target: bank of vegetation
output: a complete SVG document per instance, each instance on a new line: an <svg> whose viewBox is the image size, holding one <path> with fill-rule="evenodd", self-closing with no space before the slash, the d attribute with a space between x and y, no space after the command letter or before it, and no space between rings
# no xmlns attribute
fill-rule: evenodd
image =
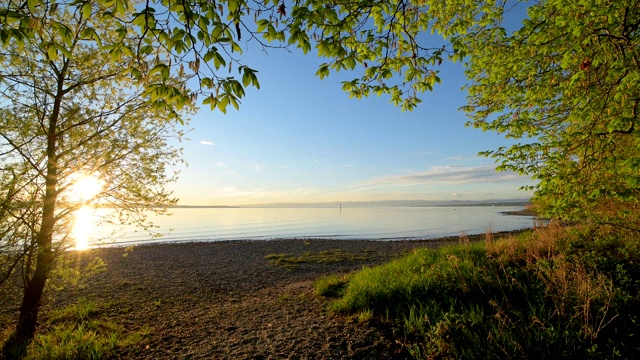
<svg viewBox="0 0 640 360"><path fill-rule="evenodd" d="M609 228L570 227L549 226L506 239L496 240L489 233L484 241L472 243L462 241L459 245L433 249L422 249L382 266L367 268L345 277L325 277L315 283L317 293L336 298L329 305L334 312L351 314L361 321L380 321L395 327L397 335L415 358L459 359L522 358L538 359L561 358L604 359L640 357L640 347L638 342L640 305L638 290L640 282L640 241L637 234Z"/></svg>

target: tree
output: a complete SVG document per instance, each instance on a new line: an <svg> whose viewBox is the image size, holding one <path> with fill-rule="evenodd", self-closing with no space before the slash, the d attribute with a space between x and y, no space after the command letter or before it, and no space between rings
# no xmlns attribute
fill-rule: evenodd
<svg viewBox="0 0 640 360"><path fill-rule="evenodd" d="M534 200L543 215L571 221L587 221L597 224L610 224L640 230L637 208L640 197L640 129L637 125L640 100L640 4L636 1L548 1L532 4L528 9L528 17L518 29L510 33L505 27L495 25L470 27L468 35L457 35L457 49L468 56L469 102L467 108L474 127L503 133L508 137L526 140L519 144L485 152L501 161L500 168L531 175L538 180Z"/></svg>
<svg viewBox="0 0 640 360"><path fill-rule="evenodd" d="M332 7L320 2L295 3L287 19L287 5L268 0L252 2L232 0L217 2L199 0L130 2L126 0L36 0L18 1L10 0L0 5L0 37L3 47L0 81L3 87L1 162L3 170L3 201L0 214L3 280L19 268L24 278L24 295L15 335L18 341L31 338L35 330L40 299L56 257L67 247L73 212L83 206L85 202L74 202L69 194L77 171L98 175L111 187L99 193L99 199L121 209L140 214L140 209L173 203L162 187L173 178L165 174L165 164L177 161L177 152L166 144L166 136L178 136L171 125L182 121L180 110L200 96L203 103L224 112L229 104L237 108L247 86L259 87L255 70L241 63L237 55L243 51L238 42L243 38L254 42L264 49L272 47L265 42L293 44L308 52L313 42L320 54L335 59L317 72L322 78L332 70L364 68L363 79L344 83L344 89L357 97L389 93L394 103L411 110L419 101L417 93L431 88L439 80L432 67L441 61L445 48L420 46L416 38L425 28L418 8L407 2L362 3L354 8L349 2L337 2ZM240 77L220 75L227 68L231 72L235 64ZM362 45L362 41L375 41L375 46ZM196 85L189 88L184 85L188 81ZM394 79L405 71L404 79ZM353 28L360 31L353 39Z"/></svg>
<svg viewBox="0 0 640 360"><path fill-rule="evenodd" d="M0 53L0 89L2 96L0 107L0 196L0 254L2 262L0 281L7 279L17 270L23 280L23 299L14 337L15 342L22 343L32 337L36 327L38 310L47 279L56 260L70 245L74 212L86 205L96 204L115 208L130 221L143 224L145 211L174 204L176 200L163 187L177 176L170 168L180 162L180 150L170 145L169 139L181 139L182 133L175 125L185 122L191 107L184 78L172 76L160 70L156 56L162 56L162 50L143 56L126 53L116 57L101 49L104 44L120 43L125 49L137 40L133 31L114 26L115 20L96 5L86 8L60 6L31 12L37 16L42 15L37 32L22 41L5 44ZM105 186L95 196L83 197L73 191L86 175L99 178ZM138 69L138 77L145 79L146 87L132 75L132 69Z"/></svg>

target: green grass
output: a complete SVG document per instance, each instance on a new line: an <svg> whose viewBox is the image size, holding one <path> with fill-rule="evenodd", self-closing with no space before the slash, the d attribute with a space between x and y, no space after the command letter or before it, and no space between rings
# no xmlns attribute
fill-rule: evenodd
<svg viewBox="0 0 640 360"><path fill-rule="evenodd" d="M314 282L314 287L316 294L327 297L339 297L343 295L346 287L348 283L348 277L339 277L335 275L323 277Z"/></svg>
<svg viewBox="0 0 640 360"><path fill-rule="evenodd" d="M640 358L640 348L635 337L640 336L639 326L640 242L638 235L611 231L569 230L553 227L498 241L488 236L487 241L451 246L438 249L419 249L404 257L378 267L366 268L345 278L320 279L316 283L316 292L339 297L330 303L330 310L360 317L376 317L397 327L403 338L399 339L416 358L592 358Z"/></svg>
<svg viewBox="0 0 640 360"><path fill-rule="evenodd" d="M315 252L310 251L298 256L287 254L269 254L265 256L275 266L290 269L296 269L300 263L310 263L323 264L347 261L365 261L370 259L372 255L367 253L358 254L345 251L338 249Z"/></svg>
<svg viewBox="0 0 640 360"><path fill-rule="evenodd" d="M39 332L26 349L6 349L8 358L22 358L27 360L46 359L100 359L117 358L119 352L129 347L140 345L149 334L151 329L147 328L132 332L127 330L122 326L102 318L99 314L103 307L91 301L82 300L76 304L49 313L48 318L43 327L43 331ZM1 338L4 342L11 334L6 330Z"/></svg>

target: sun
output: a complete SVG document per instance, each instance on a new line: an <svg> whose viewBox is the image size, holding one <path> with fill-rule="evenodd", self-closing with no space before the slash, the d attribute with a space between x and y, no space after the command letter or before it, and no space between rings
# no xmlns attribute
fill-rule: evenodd
<svg viewBox="0 0 640 360"><path fill-rule="evenodd" d="M98 174L84 175L79 175L70 188L70 196L71 200L76 201L90 201L103 190L104 186L104 182L100 179Z"/></svg>

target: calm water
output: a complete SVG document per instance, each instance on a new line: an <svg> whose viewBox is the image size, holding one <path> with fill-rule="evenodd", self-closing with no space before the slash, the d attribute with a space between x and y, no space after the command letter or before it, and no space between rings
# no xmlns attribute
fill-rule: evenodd
<svg viewBox="0 0 640 360"><path fill-rule="evenodd" d="M157 231L164 235L159 238L153 238L143 231L125 227L121 228L118 235L109 239L104 239L106 243L125 245L135 243L193 241L213 241L239 239L260 240L278 238L315 238L395 240L402 239L435 238L454 235L484 233L488 228L492 231L508 231L533 227L533 217L503 215L502 212L522 209L522 207L506 206L470 206L468 207L423 207L333 208L182 208L172 209L173 216L161 216L154 219L155 224L161 226Z"/></svg>

